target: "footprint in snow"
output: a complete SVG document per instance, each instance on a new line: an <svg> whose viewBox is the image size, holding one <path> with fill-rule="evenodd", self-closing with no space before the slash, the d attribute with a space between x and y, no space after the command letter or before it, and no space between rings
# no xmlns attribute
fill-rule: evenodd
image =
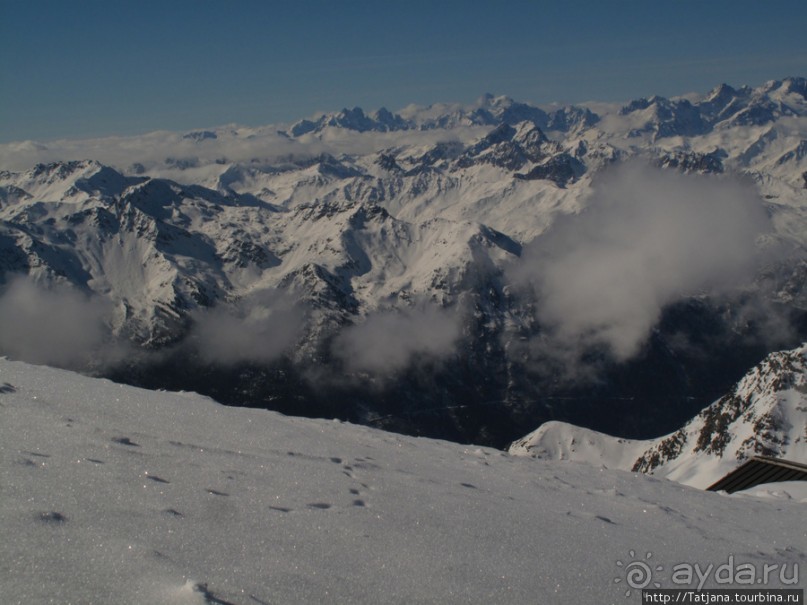
<svg viewBox="0 0 807 605"><path fill-rule="evenodd" d="M34 460L30 457L42 458L47 459L51 457L50 455L36 452L28 451L20 451L23 456L19 456L16 460L16 463L24 466L35 467L39 468L45 466L46 463L44 461L40 462Z"/></svg>
<svg viewBox="0 0 807 605"><path fill-rule="evenodd" d="M55 511L50 511L46 512L43 512L38 515L38 520L43 523L50 525L60 525L66 523L68 519L65 515L59 512Z"/></svg>
<svg viewBox="0 0 807 605"><path fill-rule="evenodd" d="M224 600L208 589L207 583L199 583L194 586L194 592L201 594L206 605L234 605L232 602Z"/></svg>
<svg viewBox="0 0 807 605"><path fill-rule="evenodd" d="M132 447L140 447L139 443L133 442L129 437L119 437L111 439L114 444L115 443Z"/></svg>
<svg viewBox="0 0 807 605"><path fill-rule="evenodd" d="M362 470L369 470L371 471L376 470L380 470L382 467L374 462L368 461L372 459L367 459L357 458L354 462L352 466L357 469Z"/></svg>
<svg viewBox="0 0 807 605"><path fill-rule="evenodd" d="M613 525L617 525L619 524L605 516L586 512L578 512L568 511L565 515L577 518L581 518L590 520L594 520Z"/></svg>
<svg viewBox="0 0 807 605"><path fill-rule="evenodd" d="M48 458L52 457L48 454L46 454L30 451L23 451L22 453L37 457Z"/></svg>

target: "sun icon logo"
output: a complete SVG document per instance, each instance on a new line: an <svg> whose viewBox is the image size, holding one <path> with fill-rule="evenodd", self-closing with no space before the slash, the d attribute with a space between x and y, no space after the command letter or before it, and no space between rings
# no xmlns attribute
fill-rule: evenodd
<svg viewBox="0 0 807 605"><path fill-rule="evenodd" d="M663 571L663 565L651 566L650 560L652 557L652 552L647 552L643 560L637 560L635 551L631 549L628 553L632 560L627 563L617 559L616 565L624 570L624 577L620 576L614 578L614 583L619 584L624 580L628 587L625 593L625 597L629 597L634 589L640 590L648 586L652 583L655 588L660 588L659 582L652 582L653 572Z"/></svg>

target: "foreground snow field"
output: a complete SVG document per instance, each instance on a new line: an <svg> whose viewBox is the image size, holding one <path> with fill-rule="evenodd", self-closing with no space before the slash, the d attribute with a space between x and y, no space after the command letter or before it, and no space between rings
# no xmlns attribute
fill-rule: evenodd
<svg viewBox="0 0 807 605"><path fill-rule="evenodd" d="M671 567L682 562L721 565L732 555L737 563L787 565L786 579L807 573L807 528L803 492L757 491L766 498L708 493L663 480L581 464L526 460L495 450L401 436L337 422L288 418L269 411L224 407L195 394L145 391L63 371L0 359L0 589L4 603L231 604L298 603L638 603L637 589L626 597L625 565L652 552L653 582L672 588Z"/></svg>

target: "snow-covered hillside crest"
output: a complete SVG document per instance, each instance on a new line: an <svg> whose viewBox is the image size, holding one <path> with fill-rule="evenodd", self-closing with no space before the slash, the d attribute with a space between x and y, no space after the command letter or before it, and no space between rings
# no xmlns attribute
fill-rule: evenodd
<svg viewBox="0 0 807 605"><path fill-rule="evenodd" d="M707 487L754 455L777 457L807 464L807 344L797 349L772 353L743 377L730 392L716 401L676 432L655 440L635 441L620 439L564 423L554 422L545 424L537 430L512 444L510 453L537 458L578 461L654 475L698 487Z"/></svg>
<svg viewBox="0 0 807 605"><path fill-rule="evenodd" d="M513 455L524 456L536 459L578 462L609 468L630 470L636 462L638 456L651 446L653 440L637 441L612 436L582 427L559 421L548 421L527 435L513 442L507 450Z"/></svg>

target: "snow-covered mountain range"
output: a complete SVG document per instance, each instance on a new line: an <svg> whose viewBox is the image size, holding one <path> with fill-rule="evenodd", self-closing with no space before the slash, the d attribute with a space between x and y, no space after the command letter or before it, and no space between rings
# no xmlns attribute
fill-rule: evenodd
<svg viewBox="0 0 807 605"><path fill-rule="evenodd" d="M550 422L513 444L509 449L512 454L544 459L577 461L663 477L700 488L708 487L754 455L774 457L801 462L807 461L807 345L797 349L772 353L743 377L731 391L713 403L674 433L655 440L637 441L621 439L561 422Z"/></svg>
<svg viewBox="0 0 807 605"><path fill-rule="evenodd" d="M807 233L807 79L790 77L755 88L722 85L702 96L638 99L621 106L539 107L488 94L471 107L447 104L368 113L356 108L283 125L254 128L231 126L199 131L86 141L24 142L0 146L0 347L5 354L28 360L81 368L147 386L195 389L228 401L306 415L335 416L409 432L503 445L547 419L564 419L639 437L671 431L727 388L767 352L803 340Z"/></svg>

